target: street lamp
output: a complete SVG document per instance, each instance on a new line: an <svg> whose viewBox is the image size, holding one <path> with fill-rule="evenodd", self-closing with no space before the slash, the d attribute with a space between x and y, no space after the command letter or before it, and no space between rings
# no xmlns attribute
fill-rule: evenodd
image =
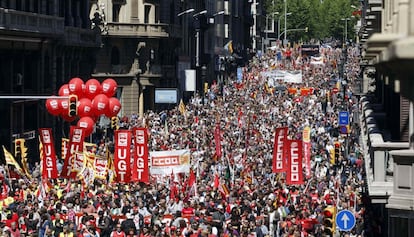
<svg viewBox="0 0 414 237"><path fill-rule="evenodd" d="M282 17L284 16L286 19L286 16L288 16L292 14L292 12L288 12L290 13L286 13L286 15L281 15L278 20L278 35L277 33L278 37L278 41L279 40L281 35L280 32L280 22ZM286 22L285 20L285 24L286 26ZM285 26L285 30L286 32L286 28Z"/></svg>
<svg viewBox="0 0 414 237"><path fill-rule="evenodd" d="M189 9L188 9L184 11L177 14L177 17L179 17L185 14L187 14L195 11L195 9L191 8Z"/></svg>

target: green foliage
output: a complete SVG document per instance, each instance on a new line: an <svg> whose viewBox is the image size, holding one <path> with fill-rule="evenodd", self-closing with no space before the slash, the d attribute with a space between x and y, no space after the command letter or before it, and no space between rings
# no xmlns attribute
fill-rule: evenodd
<svg viewBox="0 0 414 237"><path fill-rule="evenodd" d="M287 13L291 12L292 14L287 17L287 30L288 28L287 38L292 42L306 41L312 39L317 39L334 38L340 40L344 40L345 28L345 23L344 19L349 18L347 22L348 39L353 39L355 36L355 32L354 27L358 19L352 16L353 9L350 5L358 6L358 0L286 0ZM284 0L265 0L264 5L266 12L280 12L279 16L284 15L285 11L285 4ZM284 17L281 17L280 28L281 34L284 30ZM303 30L292 30L295 29L304 29L308 26L308 33ZM276 15L275 19L276 21L280 18ZM285 38L282 34L281 39Z"/></svg>

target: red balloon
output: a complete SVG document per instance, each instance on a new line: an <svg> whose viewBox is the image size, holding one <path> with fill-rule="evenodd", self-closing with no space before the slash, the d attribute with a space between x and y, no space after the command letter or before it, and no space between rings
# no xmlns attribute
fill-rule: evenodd
<svg viewBox="0 0 414 237"><path fill-rule="evenodd" d="M55 98L51 98L46 100L46 108L48 112L52 115L56 116L60 114L60 112L59 99Z"/></svg>
<svg viewBox="0 0 414 237"><path fill-rule="evenodd" d="M61 116L60 114L61 118L67 122L72 122L77 118L74 116L72 117L67 114L61 114Z"/></svg>
<svg viewBox="0 0 414 237"><path fill-rule="evenodd" d="M109 97L111 97L115 95L117 88L117 83L114 79L110 78L108 78L104 80L101 85L102 87L102 93Z"/></svg>
<svg viewBox="0 0 414 237"><path fill-rule="evenodd" d="M95 97L92 101L92 107L95 115L98 116L106 114L109 107L109 98L104 94L100 94L96 96Z"/></svg>
<svg viewBox="0 0 414 237"><path fill-rule="evenodd" d="M111 97L110 99L109 97L109 106L106 114L105 115L110 118L111 117L113 117L117 115L121 109L121 105L120 101L116 98L115 97Z"/></svg>
<svg viewBox="0 0 414 237"><path fill-rule="evenodd" d="M83 94L85 87L83 80L79 78L73 78L69 81L68 85L70 93L70 94L74 94L78 96L78 98L82 98L84 93Z"/></svg>
<svg viewBox="0 0 414 237"><path fill-rule="evenodd" d="M89 79L85 84L85 97L89 98L91 101L97 95L102 93L102 87L99 81L95 79Z"/></svg>
<svg viewBox="0 0 414 237"><path fill-rule="evenodd" d="M61 116L62 115L68 115L69 110L68 107L69 109L69 104L68 99L58 99L59 103L59 108Z"/></svg>
<svg viewBox="0 0 414 237"><path fill-rule="evenodd" d="M93 109L92 107L92 103L90 99L86 98L83 98L78 101L78 108L77 106L78 116L81 117L90 116L90 117L94 115Z"/></svg>
<svg viewBox="0 0 414 237"><path fill-rule="evenodd" d="M87 116L88 117L82 117L78 120L77 125L79 128L83 128L85 133L85 136L89 136L93 131L95 122L92 118Z"/></svg>
<svg viewBox="0 0 414 237"><path fill-rule="evenodd" d="M69 87L68 84L65 84L61 86L58 93L59 96L66 96L70 95Z"/></svg>

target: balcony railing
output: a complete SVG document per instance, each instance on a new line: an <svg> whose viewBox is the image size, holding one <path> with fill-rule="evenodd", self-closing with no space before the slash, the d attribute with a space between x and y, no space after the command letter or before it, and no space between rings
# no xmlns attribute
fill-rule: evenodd
<svg viewBox="0 0 414 237"><path fill-rule="evenodd" d="M54 35L58 36L64 34L64 18L53 16L46 15L27 12L17 11L16 10L0 8L0 29L10 30L17 31L23 31L40 34Z"/></svg>
<svg viewBox="0 0 414 237"><path fill-rule="evenodd" d="M365 165L367 176L367 183L370 196L378 202L386 201L387 197L393 193L393 179L394 173L393 168L395 166L389 151L396 150L408 149L410 143L406 142L393 142L385 141L382 133L383 131L378 126L378 122L376 118L380 113L375 110L375 106L371 104L368 97L363 96L360 103L361 109L360 121L361 127L361 133L364 150Z"/></svg>
<svg viewBox="0 0 414 237"><path fill-rule="evenodd" d="M163 38L169 37L168 30L168 24L158 24L130 23L108 22L107 25L107 34L110 36L134 37L146 37L150 38L165 37Z"/></svg>

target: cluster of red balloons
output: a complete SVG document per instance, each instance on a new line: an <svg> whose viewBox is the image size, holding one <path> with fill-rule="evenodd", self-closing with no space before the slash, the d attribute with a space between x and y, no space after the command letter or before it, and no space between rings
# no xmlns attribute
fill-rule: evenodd
<svg viewBox="0 0 414 237"><path fill-rule="evenodd" d="M114 96L117 89L117 82L111 78L107 78L101 83L95 79L90 79L85 82L80 78L72 78L68 83L61 86L58 93L59 96L63 96L66 98L51 98L46 100L46 108L51 115L62 117L65 121L72 122L79 118L77 126L85 129L85 135L88 136L92 133L94 124L95 124L98 117L103 115L110 118L117 115L121 108L121 102ZM72 95L76 95L78 99L77 106L77 116L69 116L69 101L67 97Z"/></svg>

